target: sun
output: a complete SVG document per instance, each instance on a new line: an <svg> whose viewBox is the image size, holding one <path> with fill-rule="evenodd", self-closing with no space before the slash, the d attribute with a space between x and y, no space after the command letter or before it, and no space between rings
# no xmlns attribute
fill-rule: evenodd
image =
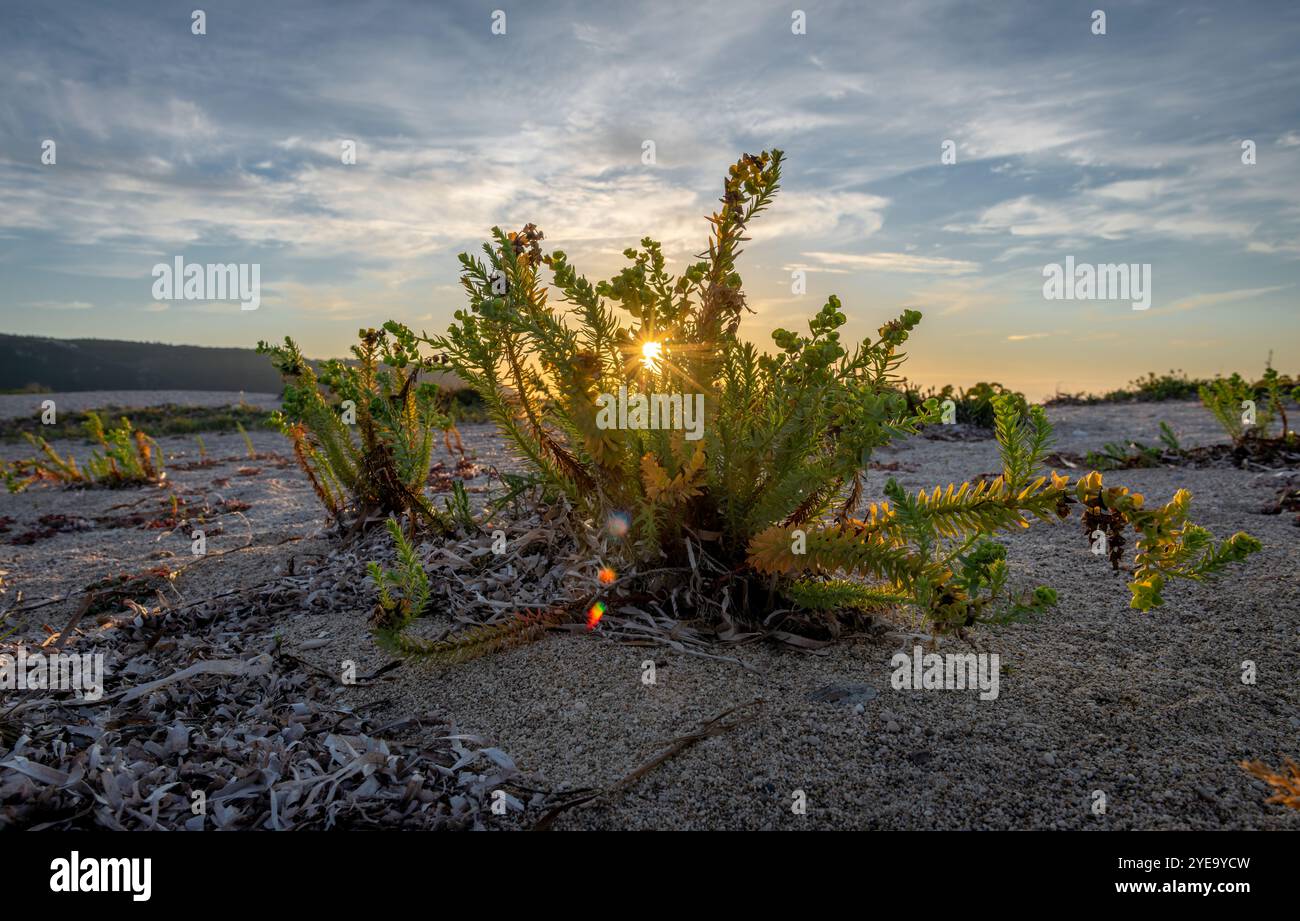
<svg viewBox="0 0 1300 921"><path fill-rule="evenodd" d="M655 341L646 341L642 346L642 361L643 367L652 373L657 373L660 369L660 363L663 352L663 347L662 343Z"/></svg>

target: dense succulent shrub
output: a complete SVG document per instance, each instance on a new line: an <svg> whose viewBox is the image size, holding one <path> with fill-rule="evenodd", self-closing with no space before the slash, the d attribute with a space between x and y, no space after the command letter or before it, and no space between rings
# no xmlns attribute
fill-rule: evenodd
<svg viewBox="0 0 1300 921"><path fill-rule="evenodd" d="M446 355L455 373L481 394L489 414L548 491L565 497L587 522L623 522L622 554L628 563L686 565L701 551L723 562L730 585L763 579L768 595L815 607L915 604L940 628L961 628L988 613L992 572L973 580L962 561L999 531L1027 527L1032 519L1063 519L1081 509L1086 534L1105 533L1116 569L1129 529L1136 533L1131 605L1144 611L1160 603L1169 578L1207 579L1260 547L1254 539L1240 533L1219 544L1187 518L1190 494L1181 490L1164 506L1146 509L1142 496L1105 484L1095 471L1076 481L1040 470L1052 434L1043 411L989 385L979 396L986 400L1004 461L1000 477L910 494L891 479L884 502L860 510L864 474L874 450L939 419L937 400L909 401L897 374L905 342L921 318L911 309L856 346L840 341L846 314L834 295L810 321L807 335L777 329L771 354L763 354L736 333L746 306L736 262L752 220L770 205L778 189L783 154L774 151L744 158L730 168L705 255L676 276L669 273L659 244L648 238L624 252L629 264L612 279L594 284L578 273L563 252L542 253L542 233L531 223L515 234L495 230L481 257L460 256L469 308L457 312L448 334L422 340ZM609 395L628 405L656 394L700 394L705 409L699 440L662 426L610 426ZM566 310L555 308L542 273L545 268Z"/></svg>
<svg viewBox="0 0 1300 921"><path fill-rule="evenodd" d="M43 438L24 431L24 438L41 453L32 459L15 461L5 468L6 485L10 492L20 492L36 481L50 481L68 485L99 486L116 488L157 483L165 478L162 456L154 440L123 416L115 427L106 430L98 414L90 411L86 416L84 426L86 435L96 447L82 469L71 454L63 457Z"/></svg>
<svg viewBox="0 0 1300 921"><path fill-rule="evenodd" d="M845 316L833 296L810 323L809 336L778 329L775 354L763 355L735 334L746 305L734 264L747 226L773 200L780 174L780 152L743 159L730 170L721 210L713 216L708 258L688 266L680 277L669 276L659 244L649 239L625 254L631 264L613 279L593 285L574 270L561 250L542 257L539 232L531 225L516 235L496 231L483 259L461 256L470 309L459 311L448 335L427 340L446 355L455 373L482 394L490 415L548 486L601 517L623 513L635 523L628 552L647 559L679 546L685 533L706 534L730 557L743 558L749 539L774 521L799 523L815 519L838 501L845 514L857 505L862 473L873 449L927 421L893 385L901 347L921 315L913 310L880 328L879 338L849 349L839 339ZM601 394L616 395L625 387L630 402L650 394L680 394L705 401L702 437L692 441L682 429L601 427ZM554 286L579 320L574 328L549 303L542 268L550 267ZM624 326L614 307L633 319Z"/></svg>
<svg viewBox="0 0 1300 921"><path fill-rule="evenodd" d="M269 356L286 381L282 410L272 418L293 443L296 458L331 517L341 521L350 514L358 526L391 516L416 518L425 526L441 527L443 520L424 494L437 432L451 432L451 419L439 411L437 386L419 380L420 373L434 368L436 360L421 356L414 333L400 324L389 321L382 330L364 329L359 332L360 343L352 347L355 362L332 360L321 363L319 376L290 337L280 347L259 342L258 351Z"/></svg>

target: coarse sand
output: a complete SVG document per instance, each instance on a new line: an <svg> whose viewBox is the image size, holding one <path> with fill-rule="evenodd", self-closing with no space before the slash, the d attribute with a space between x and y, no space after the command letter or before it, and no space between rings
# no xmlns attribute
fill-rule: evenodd
<svg viewBox="0 0 1300 921"><path fill-rule="evenodd" d="M1300 530L1293 515L1260 515L1261 508L1300 473L1225 468L1120 470L1106 476L1163 503L1181 486L1193 492L1193 518L1222 538L1240 529L1259 537L1265 548L1218 582L1171 584L1165 606L1145 615L1130 609L1124 579L1092 552L1076 524L1039 525L1005 538L1014 586L1048 584L1060 591L1059 605L1022 623L973 630L969 642L945 637L938 652L982 652L1000 657L999 695L983 701L977 690L905 690L891 686L892 656L912 650L918 625L899 617L873 637L845 640L815 654L762 644L717 649L744 665L653 646L625 646L596 631L551 635L540 642L452 667L410 662L340 691L340 702L388 722L428 712L449 715L461 729L489 738L557 802L565 791L608 787L730 707L735 726L684 748L623 789L563 812L555 827L651 829L821 828L1300 829L1300 812L1264 803L1269 791L1237 766L1239 760L1300 757ZM173 490L214 510L208 552L252 548L188 566L177 583L184 596L197 598L265 580L288 567L310 568L334 547L315 499L278 434L254 432L258 459L248 459L238 435L204 436L214 466L178 470L197 459L192 438L159 439L171 458ZM189 554L189 533L89 526L15 546L13 536L39 528L42 515L105 517L127 502L165 503L162 491L68 491L39 486L0 501L0 570L10 592L31 600L56 597L106 575ZM1187 447L1224 440L1210 416L1193 401L1051 408L1059 450L1079 454L1128 437L1154 444L1160 420L1169 421ZM345 658L371 676L389 661L367 634L368 609L285 613L279 629L286 649L321 672L336 672ZM994 441L913 438L875 456L888 470L871 472L867 498L876 499L888 475L910 489L957 481L999 469ZM510 467L502 442L484 425L461 430L480 463ZM23 614L16 624L28 637L63 626L74 601ZM25 445L4 445L0 457L26 456ZM869 685L837 703L835 688Z"/></svg>

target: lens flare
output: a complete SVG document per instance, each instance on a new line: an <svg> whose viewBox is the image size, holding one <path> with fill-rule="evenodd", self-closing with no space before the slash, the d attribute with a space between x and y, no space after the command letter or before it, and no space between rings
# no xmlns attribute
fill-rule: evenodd
<svg viewBox="0 0 1300 921"><path fill-rule="evenodd" d="M645 368L652 373L657 373L660 369L660 363L663 352L663 346L660 342L654 341L648 341L642 344L642 363Z"/></svg>
<svg viewBox="0 0 1300 921"><path fill-rule="evenodd" d="M616 538L622 538L627 534L630 528L631 520L628 514L619 510L610 514L607 519L606 526L607 532L612 536Z"/></svg>
<svg viewBox="0 0 1300 921"><path fill-rule="evenodd" d="M602 601L598 601L587 611L587 626L588 630L594 630L597 625L606 612L606 606Z"/></svg>
<svg viewBox="0 0 1300 921"><path fill-rule="evenodd" d="M606 566L600 569L598 576L600 583L606 585L613 583L617 577L616 571L611 567Z"/></svg>

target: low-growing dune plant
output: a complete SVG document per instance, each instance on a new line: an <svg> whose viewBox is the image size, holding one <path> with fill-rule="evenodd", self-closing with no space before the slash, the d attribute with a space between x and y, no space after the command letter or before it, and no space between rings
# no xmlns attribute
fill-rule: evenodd
<svg viewBox="0 0 1300 921"><path fill-rule="evenodd" d="M395 567L389 571L373 560L367 564L367 571L376 588L378 599L371 621L373 636L380 647L396 655L433 660L446 664L461 662L535 640L549 629L567 618L567 612L559 610L533 612L502 623L481 625L459 631L454 636L432 639L416 637L407 632L409 627L427 611L431 597L430 583L416 549L396 519L389 518L386 526L395 548Z"/></svg>
<svg viewBox="0 0 1300 921"><path fill-rule="evenodd" d="M361 329L359 344L352 347L356 362L323 361L319 377L290 337L280 347L259 342L259 351L270 356L286 382L282 411L272 417L293 443L295 456L330 516L339 522L350 516L358 528L389 516L410 517L429 527L442 527L444 520L423 492L430 472L435 434L451 429L451 419L437 410L437 386L419 380L419 374L436 366L434 358L421 358L413 332L392 321L380 329Z"/></svg>
<svg viewBox="0 0 1300 921"><path fill-rule="evenodd" d="M237 422L236 427L245 445L246 454L249 459L257 459L257 452L250 436L245 428L241 424Z"/></svg>
<svg viewBox="0 0 1300 921"><path fill-rule="evenodd" d="M1190 378L1183 370L1172 369L1167 373L1158 375L1154 372L1150 372L1145 376L1129 382L1128 388L1108 394L1103 398L1110 402L1129 400L1141 402L1157 402L1192 398L1198 395L1198 389L1206 382Z"/></svg>
<svg viewBox="0 0 1300 921"><path fill-rule="evenodd" d="M1200 387L1198 392L1202 403L1212 414L1235 444L1239 444L1247 435L1249 430L1245 420L1246 407L1255 400L1254 387L1235 372L1228 378L1221 378ZM1256 406L1255 424L1267 427L1269 420L1268 406Z"/></svg>
<svg viewBox="0 0 1300 921"><path fill-rule="evenodd" d="M398 520L390 517L385 524L394 544L396 561L394 570L386 570L376 562L367 563L367 571L375 585L378 595L378 604L372 620L378 636L386 638L397 635L425 612L431 596L430 583L413 546L404 533Z"/></svg>
<svg viewBox="0 0 1300 921"><path fill-rule="evenodd" d="M1251 442L1287 445L1297 441L1296 433L1290 431L1286 407L1287 400L1300 401L1300 387L1281 375L1270 364L1259 381L1251 383L1236 373L1227 378L1220 378L1202 385L1198 391L1202 403L1218 421L1235 445L1244 446ZM1275 418L1279 421L1277 435L1271 434L1272 423Z"/></svg>
<svg viewBox="0 0 1300 921"><path fill-rule="evenodd" d="M628 565L691 565L701 552L720 562L724 575L696 600L703 611L737 590L739 607L769 607L782 599L804 606L917 606L938 629L957 629L988 614L990 586L962 578L963 560L994 534L1081 513L1087 535L1105 534L1116 569L1129 529L1136 534L1130 586L1133 607L1144 611L1163 602L1162 591L1171 578L1207 579L1260 548L1257 541L1241 532L1216 545L1207 531L1187 520L1191 495L1182 489L1165 505L1147 508L1141 496L1104 483L1096 471L1073 481L1041 469L1052 432L1041 407L1024 408L1010 393L988 394L1004 468L999 477L909 493L891 479L883 501L861 510L864 479L873 451L938 420L937 400L912 405L900 388L901 349L922 317L910 309L856 346L840 341L846 313L833 295L810 321L807 335L779 329L767 355L738 336L747 305L736 263L752 221L772 203L778 189L783 154L773 151L743 158L730 168L705 254L674 276L658 243L648 238L624 252L629 264L612 279L593 284L577 272L564 252L542 253L542 233L531 223L515 234L495 229L481 256L461 255L462 281L470 301L444 336L419 338L447 356L452 371L481 394L489 415L552 495L565 497L585 522L626 522L621 552ZM557 309L542 273L546 268L561 305Z"/></svg>
<svg viewBox="0 0 1300 921"><path fill-rule="evenodd" d="M161 453L155 441L123 416L115 427L106 430L98 414L91 412L86 414L85 433L89 440L96 445L84 467L80 467L72 453L62 457L44 438L24 432L29 443L40 452L36 457L11 463L5 468L5 482L10 492L20 492L35 482L46 481L72 485L117 488L160 483L166 477Z"/></svg>
<svg viewBox="0 0 1300 921"><path fill-rule="evenodd" d="M80 439L85 437L85 425L92 411L104 419L128 415L135 427L146 431L155 438L173 435L192 435L198 433L235 431L239 424L247 428L270 428L265 410L252 407L195 406L164 404L150 407L128 407L106 406L93 410L60 410L57 421L46 425L38 416L30 415L0 420L0 442L22 440L27 432L51 442L71 438Z"/></svg>
<svg viewBox="0 0 1300 921"><path fill-rule="evenodd" d="M1159 446L1148 445L1135 440L1121 443L1108 441L1099 452L1090 451L1085 455L1084 462L1095 469L1103 471L1122 469L1155 467L1168 463L1175 463L1184 457L1185 453L1176 434L1167 422L1161 421L1159 425L1159 437L1161 442Z"/></svg>

